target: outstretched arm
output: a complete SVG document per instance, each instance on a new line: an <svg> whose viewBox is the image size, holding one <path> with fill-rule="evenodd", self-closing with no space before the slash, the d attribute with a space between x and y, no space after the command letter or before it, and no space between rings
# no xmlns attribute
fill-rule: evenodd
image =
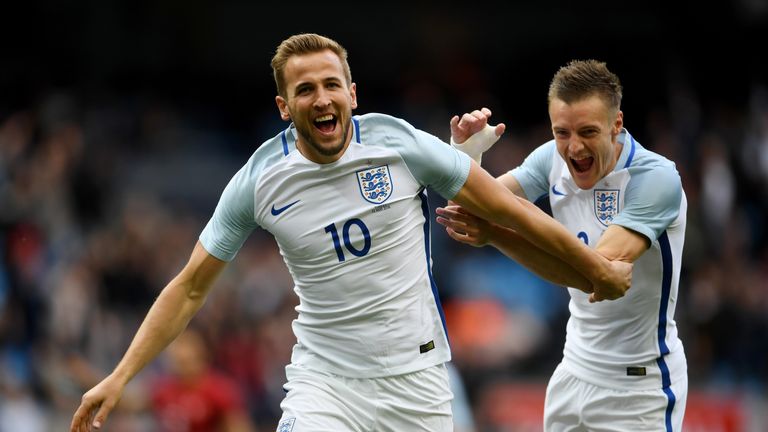
<svg viewBox="0 0 768 432"><path fill-rule="evenodd" d="M593 293L592 283L567 262L559 259L545 252L530 242L513 230L487 221L471 214L458 205L449 205L443 208L436 208L437 222L446 227L447 234L454 240L477 247L491 245L532 272L545 279L558 285L580 289L586 293Z"/></svg>
<svg viewBox="0 0 768 432"><path fill-rule="evenodd" d="M545 252L513 230L487 221L471 214L461 207L449 202L448 207L435 209L438 215L437 222L446 227L447 234L454 240L477 247L491 245L507 256L513 259L537 275L555 284L579 289L586 293L593 293L593 286L589 280L566 261L561 260ZM505 173L496 179L517 196L527 199L525 192L519 182L510 173Z"/></svg>
<svg viewBox="0 0 768 432"><path fill-rule="evenodd" d="M162 291L150 309L124 356L112 373L85 394L73 417L70 432L85 432L102 427L110 412L118 402L127 383L171 342L179 335L203 304L215 279L225 267L226 263L210 255L198 241L186 266Z"/></svg>
<svg viewBox="0 0 768 432"><path fill-rule="evenodd" d="M513 230L522 237L542 250L558 259L569 263L592 283L595 293L593 301L605 300L602 293L626 292L631 282L631 264L619 261L610 261L582 243L563 226L532 204L513 194L510 190L488 174L476 163L472 162L469 175L464 185L453 200L473 214L489 221Z"/></svg>

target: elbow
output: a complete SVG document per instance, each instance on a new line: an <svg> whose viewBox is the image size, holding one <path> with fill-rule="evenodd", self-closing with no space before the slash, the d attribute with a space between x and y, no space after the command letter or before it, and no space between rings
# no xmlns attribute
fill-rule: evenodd
<svg viewBox="0 0 768 432"><path fill-rule="evenodd" d="M194 277L194 275L186 275L182 274L170 283L175 287L178 297L181 297L182 301L190 303L201 304L205 301L208 291L206 284L202 283L199 279Z"/></svg>
<svg viewBox="0 0 768 432"><path fill-rule="evenodd" d="M199 289L191 288L186 290L185 291L185 295L188 301L203 303L207 297L207 293L206 293Z"/></svg>
<svg viewBox="0 0 768 432"><path fill-rule="evenodd" d="M205 300L209 291L210 287L210 281L198 278L192 278L185 286L184 292L187 299L194 302L202 304Z"/></svg>

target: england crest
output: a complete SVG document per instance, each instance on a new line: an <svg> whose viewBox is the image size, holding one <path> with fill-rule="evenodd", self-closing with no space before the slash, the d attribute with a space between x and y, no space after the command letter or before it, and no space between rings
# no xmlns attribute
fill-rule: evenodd
<svg viewBox="0 0 768 432"><path fill-rule="evenodd" d="M610 225L615 217L618 213L619 199L619 195L620 191L616 189L596 189L594 192L594 204L595 214L600 223L606 226Z"/></svg>
<svg viewBox="0 0 768 432"><path fill-rule="evenodd" d="M384 165L378 167L357 171L356 175L360 191L364 199L374 204L380 204L387 200L391 195L393 187L388 165Z"/></svg>
<svg viewBox="0 0 768 432"><path fill-rule="evenodd" d="M292 432L295 421L295 417L289 417L291 418L287 418L281 422L279 424L277 428L277 432Z"/></svg>

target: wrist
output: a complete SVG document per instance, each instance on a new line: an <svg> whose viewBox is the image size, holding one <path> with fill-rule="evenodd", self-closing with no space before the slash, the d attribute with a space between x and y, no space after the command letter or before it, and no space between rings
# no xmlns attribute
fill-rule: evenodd
<svg viewBox="0 0 768 432"><path fill-rule="evenodd" d="M124 388L132 378L132 375L126 372L119 369L115 369L109 376L109 380L115 384L120 386L120 388Z"/></svg>
<svg viewBox="0 0 768 432"><path fill-rule="evenodd" d="M595 285L602 285L605 281L609 280L610 270L609 262L603 257L596 253L593 253L592 264L585 267L589 273L584 275Z"/></svg>
<svg viewBox="0 0 768 432"><path fill-rule="evenodd" d="M483 245L490 245L497 248L501 246L502 239L505 238L505 235L510 229L497 224L496 223L488 222L488 226L485 232L486 234Z"/></svg>
<svg viewBox="0 0 768 432"><path fill-rule="evenodd" d="M500 136L496 135L495 128L487 124L482 130L472 135L461 143L457 143L451 135L450 143L453 147L469 156L477 162L480 163L482 155L488 149L499 140Z"/></svg>

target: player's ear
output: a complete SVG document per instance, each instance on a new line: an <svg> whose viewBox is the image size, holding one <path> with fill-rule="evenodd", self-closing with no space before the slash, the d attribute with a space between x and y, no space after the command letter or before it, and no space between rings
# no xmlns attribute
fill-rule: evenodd
<svg viewBox="0 0 768 432"><path fill-rule="evenodd" d="M357 108L356 89L356 85L353 81L350 86L351 103L351 107L352 109L356 109Z"/></svg>
<svg viewBox="0 0 768 432"><path fill-rule="evenodd" d="M618 136L621 132L623 128L623 113L622 111L618 111L615 119L614 122L611 133L613 137Z"/></svg>
<svg viewBox="0 0 768 432"><path fill-rule="evenodd" d="M275 98L276 103L280 113L281 118L285 121L291 120L290 111L289 113L287 102L284 98L278 95Z"/></svg>

